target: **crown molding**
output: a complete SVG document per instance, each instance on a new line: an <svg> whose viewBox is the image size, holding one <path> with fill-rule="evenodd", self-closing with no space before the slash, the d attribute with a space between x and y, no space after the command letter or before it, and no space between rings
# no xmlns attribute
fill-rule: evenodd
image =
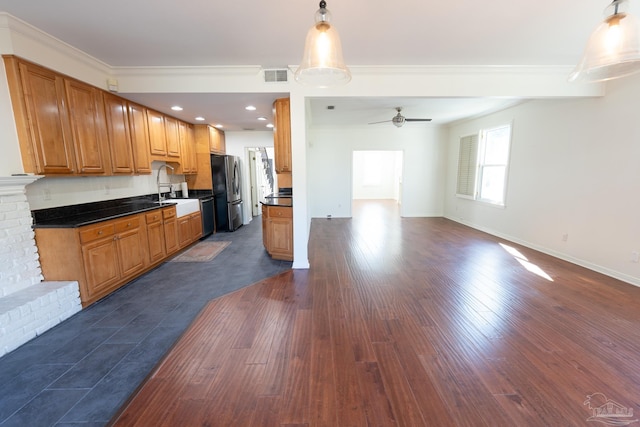
<svg viewBox="0 0 640 427"><path fill-rule="evenodd" d="M110 66L75 47L51 35L24 21L5 12L0 12L0 31L4 30L7 34L9 40L5 43L0 44L1 53L12 54L30 59L27 50L28 45L40 46L53 51L65 58L72 59L95 71L104 74L108 74L112 71Z"/></svg>

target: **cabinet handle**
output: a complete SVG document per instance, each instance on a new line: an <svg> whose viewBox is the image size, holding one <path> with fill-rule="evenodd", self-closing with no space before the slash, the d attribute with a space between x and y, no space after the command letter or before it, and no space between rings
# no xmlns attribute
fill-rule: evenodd
<svg viewBox="0 0 640 427"><path fill-rule="evenodd" d="M99 230L98 233L98 235L102 235L103 234L103 230Z"/></svg>
<svg viewBox="0 0 640 427"><path fill-rule="evenodd" d="M127 227L130 227L131 225L131 223L127 223Z"/></svg>

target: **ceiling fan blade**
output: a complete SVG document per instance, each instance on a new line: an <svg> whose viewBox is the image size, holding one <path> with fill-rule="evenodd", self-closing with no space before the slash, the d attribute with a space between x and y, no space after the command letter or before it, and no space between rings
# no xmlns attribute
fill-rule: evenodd
<svg viewBox="0 0 640 427"><path fill-rule="evenodd" d="M386 121L382 121L367 123L370 124L377 124L390 122L393 120L384 120Z"/></svg>
<svg viewBox="0 0 640 427"><path fill-rule="evenodd" d="M413 118L405 118L405 121L410 122L418 122L422 121L427 122L431 121L433 119L427 118L423 119Z"/></svg>

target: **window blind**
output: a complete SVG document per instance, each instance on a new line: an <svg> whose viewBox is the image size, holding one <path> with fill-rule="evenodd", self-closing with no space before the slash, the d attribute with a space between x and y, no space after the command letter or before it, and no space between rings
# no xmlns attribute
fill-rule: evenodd
<svg viewBox="0 0 640 427"><path fill-rule="evenodd" d="M479 139L477 134L463 137L460 138L459 159L458 165L457 188L457 194L462 196L475 197L475 187L477 164L478 143Z"/></svg>

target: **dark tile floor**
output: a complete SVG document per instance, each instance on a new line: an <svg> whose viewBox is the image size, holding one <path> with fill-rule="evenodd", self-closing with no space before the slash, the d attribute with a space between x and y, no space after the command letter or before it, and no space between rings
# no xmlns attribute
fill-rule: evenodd
<svg viewBox="0 0 640 427"><path fill-rule="evenodd" d="M211 262L203 263L167 262L0 359L0 426L56 426L60 427L77 426L91 427L105 425L188 326L209 300L274 275L290 268L292 263L272 260L263 249L260 217L232 233L218 233L206 239L211 240L225 240L233 242Z"/></svg>

